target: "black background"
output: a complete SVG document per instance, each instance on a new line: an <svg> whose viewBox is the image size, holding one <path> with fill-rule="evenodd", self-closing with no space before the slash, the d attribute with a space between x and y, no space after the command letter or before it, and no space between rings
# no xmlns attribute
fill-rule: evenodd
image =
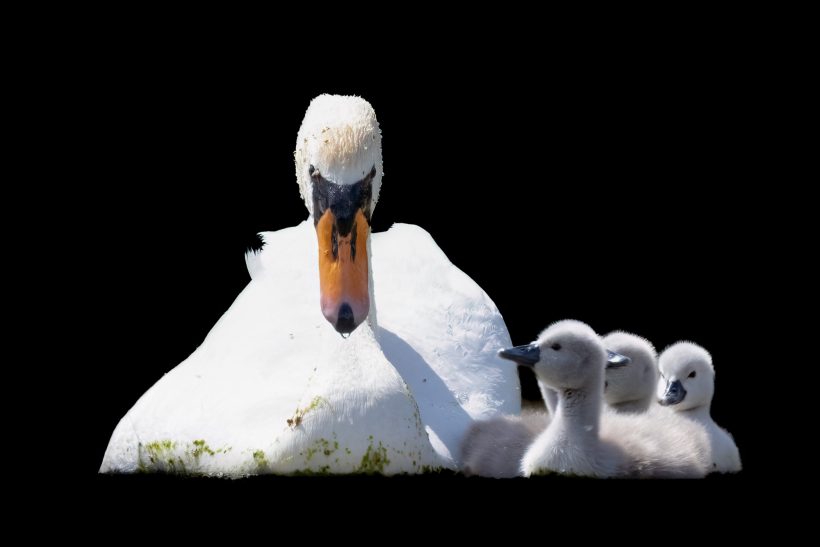
<svg viewBox="0 0 820 547"><path fill-rule="evenodd" d="M80 472L94 476L116 422L156 380L190 354L249 280L242 255L256 232L293 226L307 217L295 180L292 154L299 125L310 99L321 92L361 95L373 104L382 127L385 175L373 230L386 230L394 222L414 223L429 231L447 256L486 291L501 310L515 344L527 343L555 319L574 318L587 322L599 333L621 328L647 337L659 350L680 339L694 340L712 352L718 377L712 416L736 436L745 468L734 485L763 466L752 447L755 425L743 407L753 382L738 326L750 311L739 282L752 242L736 190L743 188L754 163L755 118L748 116L750 72L728 53L638 49L601 60L596 54L579 62L548 55L521 68L502 61L466 67L454 59L441 60L434 73L408 60L401 73L389 75L350 61L331 67L276 68L264 53L237 48L190 51L179 44L158 48L126 47L85 60L83 70L73 75L69 122L82 125L71 164L85 179L72 196L84 205L76 221L77 261L91 258L92 267L77 267L86 289L70 296L95 319L80 323L84 365L78 375L86 390L78 403L90 438ZM110 492L136 483L150 492L158 478L94 478ZM525 381L525 396L537 396ZM241 489L266 481L251 479ZM215 488L232 490L232 481Z"/></svg>

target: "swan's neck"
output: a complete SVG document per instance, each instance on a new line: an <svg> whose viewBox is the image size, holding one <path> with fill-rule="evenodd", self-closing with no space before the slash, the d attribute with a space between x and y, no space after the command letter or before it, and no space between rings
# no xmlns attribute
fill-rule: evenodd
<svg viewBox="0 0 820 547"><path fill-rule="evenodd" d="M378 333L377 310L375 296L373 273L371 254L372 252L372 234L368 233L367 248L368 284L369 298L370 304L368 317L366 321L374 333Z"/></svg>
<svg viewBox="0 0 820 547"><path fill-rule="evenodd" d="M598 437L602 399L601 395L587 389L560 389L558 393L558 403L554 420L549 427L557 432L582 442L589 440L594 442Z"/></svg>

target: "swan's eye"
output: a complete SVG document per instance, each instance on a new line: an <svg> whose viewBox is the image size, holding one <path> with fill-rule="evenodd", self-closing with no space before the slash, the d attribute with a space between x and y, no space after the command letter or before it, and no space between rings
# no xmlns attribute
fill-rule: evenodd
<svg viewBox="0 0 820 547"><path fill-rule="evenodd" d="M313 176L315 171L316 171L314 166L313 165L309 165L309 175L312 176Z"/></svg>
<svg viewBox="0 0 820 547"><path fill-rule="evenodd" d="M695 378L696 376L696 371L692 371L688 376L688 378Z"/></svg>
<svg viewBox="0 0 820 547"><path fill-rule="evenodd" d="M557 351L561 350L561 344L557 343L555 343L551 345L551 349Z"/></svg>

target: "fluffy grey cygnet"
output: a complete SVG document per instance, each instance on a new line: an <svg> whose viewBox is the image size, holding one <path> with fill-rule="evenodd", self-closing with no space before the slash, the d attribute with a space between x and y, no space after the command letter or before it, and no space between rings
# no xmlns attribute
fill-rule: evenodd
<svg viewBox="0 0 820 547"><path fill-rule="evenodd" d="M676 411L680 415L702 426L708 435L710 451L710 470L723 473L740 471L742 466L738 449L731 435L715 423L710 414L710 409L714 391L714 378L715 374L711 356L704 348L692 342L682 341L667 348L659 358L660 377L658 381L658 402Z"/></svg>
<svg viewBox="0 0 820 547"><path fill-rule="evenodd" d="M477 421L470 427L461 446L462 470L465 474L496 478L511 478L521 475L520 464L522 456L538 434L545 430L549 422L549 416L542 411L524 412L519 416L501 416L487 420Z"/></svg>
<svg viewBox="0 0 820 547"><path fill-rule="evenodd" d="M622 366L613 366L609 363L606 369L604 395L605 401L610 408L618 412L637 413L646 411L654 402L658 376L657 355L655 348L649 341L639 336L621 331L615 331L602 338L605 348L630 358L629 364Z"/></svg>

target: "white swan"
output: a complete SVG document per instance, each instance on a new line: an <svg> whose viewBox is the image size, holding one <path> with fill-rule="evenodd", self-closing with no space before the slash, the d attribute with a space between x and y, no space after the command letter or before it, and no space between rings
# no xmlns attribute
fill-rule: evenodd
<svg viewBox="0 0 820 547"><path fill-rule="evenodd" d="M259 473L415 473L437 468L457 468L453 457L467 427L477 418L520 412L520 391L516 371L500 365L494 349L511 343L504 322L492 301L469 277L452 265L428 234L416 226L395 225L387 233L370 235L370 217L378 199L382 178L381 135L373 109L363 98L322 95L312 101L298 134L295 156L297 182L311 218L296 227L263 234L264 249L247 257L252 280L194 353L146 392L116 427L104 457L100 472L164 471L233 476Z"/></svg>
<svg viewBox="0 0 820 547"><path fill-rule="evenodd" d="M501 351L501 355L522 365L532 366L539 379L558 392L558 407L547 429L532 443L522 459L521 470L525 476L548 472L598 477L702 477L707 473L703 456L706 440L702 429L670 412L635 414L602 413L604 369L607 362L618 363L627 358L605 350L601 340L590 327L577 321L568 320L556 323L546 329L535 343Z"/></svg>
<svg viewBox="0 0 820 547"><path fill-rule="evenodd" d="M638 413L646 411L653 402L657 383L657 353L653 346L648 340L630 333L619 331L615 331L603 337L603 343L606 349L628 357L630 361L626 366L616 366L608 365L605 374L605 383L604 396L608 407L616 411Z"/></svg>
<svg viewBox="0 0 820 547"><path fill-rule="evenodd" d="M742 468L739 451L731 435L715 423L710 414L710 409L714 391L714 369L711 356L704 348L691 342L684 341L676 343L664 350L659 359L659 366L661 377L658 382L658 398L660 404L674 409L681 415L704 427L709 437L711 453L710 458L711 470L724 473L737 472Z"/></svg>

